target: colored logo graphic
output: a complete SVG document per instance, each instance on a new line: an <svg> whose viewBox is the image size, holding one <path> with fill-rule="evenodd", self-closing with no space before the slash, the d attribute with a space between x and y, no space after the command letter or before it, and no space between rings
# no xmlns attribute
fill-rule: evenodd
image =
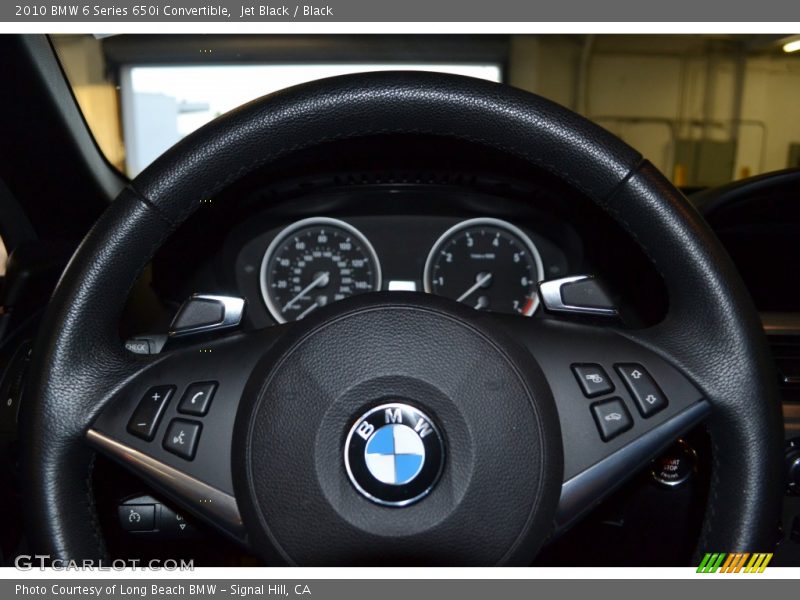
<svg viewBox="0 0 800 600"><path fill-rule="evenodd" d="M369 440L365 449L365 459L368 470L377 480L390 485L403 485L413 480L420 472L424 463L425 455L425 447L420 437L412 428L405 425L392 424L382 427L375 432Z"/></svg>
<svg viewBox="0 0 800 600"><path fill-rule="evenodd" d="M773 553L706 553L703 559L697 569L696 573L763 573L773 557Z"/></svg>
<svg viewBox="0 0 800 600"><path fill-rule="evenodd" d="M345 441L344 456L345 468L351 482L359 493L373 502L386 506L403 507L421 499L430 492L441 474L444 464L444 446L443 439L434 423L420 410L409 404L394 402L374 407L363 414L354 424Z"/></svg>

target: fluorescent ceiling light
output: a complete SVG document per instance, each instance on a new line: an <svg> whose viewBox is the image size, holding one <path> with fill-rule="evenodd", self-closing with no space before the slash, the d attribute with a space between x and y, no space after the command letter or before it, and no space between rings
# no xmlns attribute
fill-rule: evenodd
<svg viewBox="0 0 800 600"><path fill-rule="evenodd" d="M800 38L793 40L788 42L783 45L783 51L787 53L791 53L793 52L800 51Z"/></svg>

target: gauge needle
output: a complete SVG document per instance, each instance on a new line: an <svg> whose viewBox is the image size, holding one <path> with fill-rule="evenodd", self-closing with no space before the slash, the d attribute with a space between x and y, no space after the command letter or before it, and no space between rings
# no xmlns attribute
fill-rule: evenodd
<svg viewBox="0 0 800 600"><path fill-rule="evenodd" d="M300 320L302 319L311 312L315 309L319 307L319 303L316 301L313 303L300 314L298 316L296 320Z"/></svg>
<svg viewBox="0 0 800 600"><path fill-rule="evenodd" d="M473 285L460 296L457 298L457 302L461 302L464 300L476 290L482 286L490 281L492 277L492 273L486 273L483 277L479 278L474 285Z"/></svg>
<svg viewBox="0 0 800 600"><path fill-rule="evenodd" d="M299 293L283 306L282 312L289 308L298 300L306 295L309 291L318 286L325 286L329 281L329 272L323 272L318 276Z"/></svg>

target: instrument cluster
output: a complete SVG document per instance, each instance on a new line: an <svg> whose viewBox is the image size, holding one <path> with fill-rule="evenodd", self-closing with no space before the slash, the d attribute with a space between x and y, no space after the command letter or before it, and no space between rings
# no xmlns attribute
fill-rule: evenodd
<svg viewBox="0 0 800 600"><path fill-rule="evenodd" d="M237 262L237 276L243 287L257 292L259 302L266 310L272 322L283 323L302 319L322 307L350 296L382 290L421 291L446 297L478 310L529 316L536 312L538 305L537 284L547 277L560 277L566 269L566 258L561 250L544 237L511 222L491 217L456 219L444 217L357 217L343 219L312 215L253 238L244 248Z"/></svg>

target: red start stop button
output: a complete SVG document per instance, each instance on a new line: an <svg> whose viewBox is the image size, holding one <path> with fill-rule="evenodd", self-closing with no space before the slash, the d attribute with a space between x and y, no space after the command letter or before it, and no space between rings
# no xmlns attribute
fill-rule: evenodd
<svg viewBox="0 0 800 600"><path fill-rule="evenodd" d="M695 471L697 463L697 456L694 450L683 440L678 440L673 446L658 458L653 461L651 472L654 479L659 484L670 487L678 486L689 480Z"/></svg>

